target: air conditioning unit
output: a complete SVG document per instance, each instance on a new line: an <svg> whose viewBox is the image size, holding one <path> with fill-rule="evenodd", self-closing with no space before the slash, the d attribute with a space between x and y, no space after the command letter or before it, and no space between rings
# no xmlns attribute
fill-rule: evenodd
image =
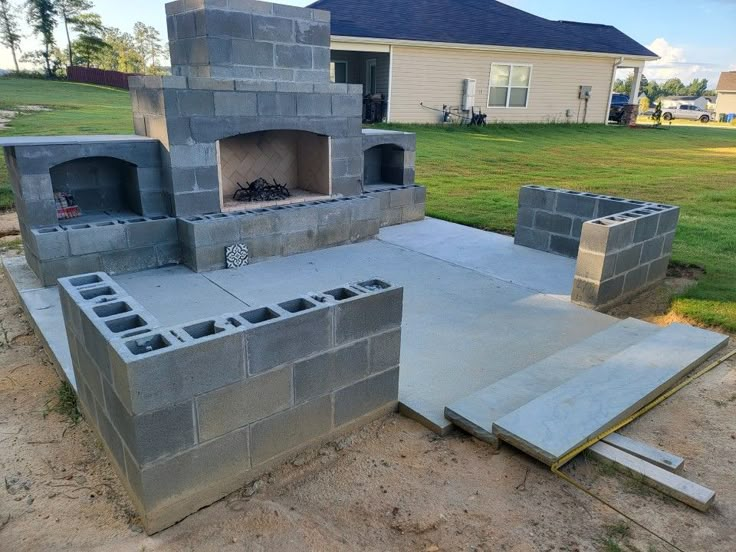
<svg viewBox="0 0 736 552"><path fill-rule="evenodd" d="M464 79L463 85L462 111L469 111L475 106L476 84L476 79Z"/></svg>

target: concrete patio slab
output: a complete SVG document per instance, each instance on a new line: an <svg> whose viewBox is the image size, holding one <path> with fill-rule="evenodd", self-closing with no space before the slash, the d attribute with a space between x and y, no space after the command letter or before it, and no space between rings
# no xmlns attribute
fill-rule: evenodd
<svg viewBox="0 0 736 552"><path fill-rule="evenodd" d="M402 409L439 433L447 431L452 426L444 417L445 406L615 324L618 320L537 291L531 270L538 275L536 287L556 294L562 292L562 279L571 282L575 267L568 259L513 246L508 238L431 219L402 229L382 229L381 239L271 260L238 269L196 274L183 267L157 269L115 277L117 282L165 325L236 311L245 305L256 306L277 302L311 291L318 292L371 277L380 277L405 288L405 299L400 390ZM68 358L62 319L46 322L46 331L60 334L54 353L58 359ZM441 244L443 232L453 237L438 254L448 259L431 256L434 240ZM26 297L26 308L34 319L43 317L33 301ZM512 269L499 266L514 263L516 252L524 258ZM57 293L55 287L44 291L46 301ZM464 254L455 253L460 243ZM72 369L67 361L65 372Z"/></svg>

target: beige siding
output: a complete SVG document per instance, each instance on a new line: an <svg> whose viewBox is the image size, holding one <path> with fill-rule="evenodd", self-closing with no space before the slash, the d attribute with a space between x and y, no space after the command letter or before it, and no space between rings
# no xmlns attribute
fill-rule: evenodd
<svg viewBox="0 0 736 552"><path fill-rule="evenodd" d="M719 92L716 103L716 113L720 116L721 114L725 114L736 113L736 92Z"/></svg>
<svg viewBox="0 0 736 552"><path fill-rule="evenodd" d="M572 55L512 53L498 51L424 47L393 46L394 61L391 106L391 121L431 123L441 120L441 114L422 108L420 102L440 110L443 104L457 106L461 105L463 80L467 78L477 79L476 105L488 114L488 122L574 122L583 120L584 102L578 99L580 85L592 86L592 97L588 105L587 123L605 123L613 70L614 58ZM491 65L506 62L533 65L528 108L487 108Z"/></svg>

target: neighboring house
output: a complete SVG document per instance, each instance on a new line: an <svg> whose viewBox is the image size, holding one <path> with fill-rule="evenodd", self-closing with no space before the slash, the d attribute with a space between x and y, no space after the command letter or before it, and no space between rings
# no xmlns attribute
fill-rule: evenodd
<svg viewBox="0 0 736 552"><path fill-rule="evenodd" d="M607 122L612 89L617 68L633 68L635 72L633 103L638 98L642 71L646 61L658 59L655 54L612 26L547 20L493 0L320 0L309 6L332 12L332 68L334 81L363 84L367 94L382 93L388 102L387 119L392 122L439 122L443 104L459 109L472 107L487 113L489 122L583 122L602 123Z"/></svg>
<svg viewBox="0 0 736 552"><path fill-rule="evenodd" d="M722 72L716 90L718 94L716 102L716 110L717 116L736 113L736 71Z"/></svg>
<svg viewBox="0 0 736 552"><path fill-rule="evenodd" d="M678 107L681 105L693 105L705 110L708 108L708 98L701 96L666 96L659 99L662 103L663 108L673 108Z"/></svg>

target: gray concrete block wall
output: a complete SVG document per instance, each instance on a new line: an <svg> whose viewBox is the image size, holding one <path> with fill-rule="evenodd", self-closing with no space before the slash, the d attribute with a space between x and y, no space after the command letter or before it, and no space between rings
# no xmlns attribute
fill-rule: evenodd
<svg viewBox="0 0 736 552"><path fill-rule="evenodd" d="M377 197L379 201L381 214L381 227L385 227L424 220L426 210L426 187L417 185L400 187L374 186L366 186L364 195L371 197Z"/></svg>
<svg viewBox="0 0 736 552"><path fill-rule="evenodd" d="M341 198L248 211L179 218L178 223L184 263L194 271L203 272L225 268L225 247L241 243L248 247L251 261L256 262L273 256L286 256L361 241L375 237L380 229L380 202L371 195L346 198Z"/></svg>
<svg viewBox="0 0 736 552"><path fill-rule="evenodd" d="M98 433L140 513L148 533L159 531L233 490L305 448L397 406L403 290L377 278L274 304L165 329L104 272L65 278L59 281L61 302L83 412Z"/></svg>
<svg viewBox="0 0 736 552"><path fill-rule="evenodd" d="M226 2L215 0L199 2L182 0L167 4L167 24L173 73L178 76L247 78L288 81L329 82L330 15L325 11L253 1Z"/></svg>
<svg viewBox="0 0 736 552"><path fill-rule="evenodd" d="M671 254L679 216L679 208L665 205L648 205L641 208L587 222L583 226L572 296L573 302L597 309L604 309L635 295L665 278Z"/></svg>
<svg viewBox="0 0 736 552"><path fill-rule="evenodd" d="M515 244L576 258L583 224L593 219L627 211L652 204L647 202L582 192L532 185L521 187L519 195L519 205L515 235Z"/></svg>
<svg viewBox="0 0 736 552"><path fill-rule="evenodd" d="M180 263L178 228L176 219L166 216L118 218L107 214L101 222L75 224L73 219L54 226L44 226L30 229L28 237L24 242L26 258L45 286L55 285L58 278L75 274L102 271L114 274L137 271Z"/></svg>

